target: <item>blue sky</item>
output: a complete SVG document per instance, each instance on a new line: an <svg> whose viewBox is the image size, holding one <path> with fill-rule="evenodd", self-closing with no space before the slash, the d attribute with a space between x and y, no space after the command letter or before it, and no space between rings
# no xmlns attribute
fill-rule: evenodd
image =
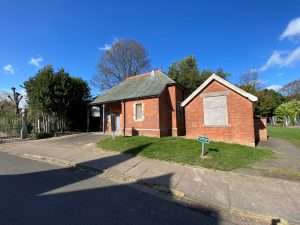
<svg viewBox="0 0 300 225"><path fill-rule="evenodd" d="M0 0L0 91L8 90L13 86L19 87L29 76L33 76L42 65L51 64L56 68L63 67L72 75L81 77L89 82L96 71L96 66L102 52L101 48L111 45L115 39L132 38L142 43L146 48L152 61L153 68L162 68L166 73L171 63L189 55L194 55L198 60L200 69L207 68L216 69L221 67L226 71L232 73L230 80L235 83L242 72L254 68L259 69L259 75L265 87L276 85L280 86L300 77L300 1L282 1L278 0L274 1L192 1L188 0L176 1L87 1L72 0L28 1ZM98 94L98 90L92 87L92 94Z"/></svg>

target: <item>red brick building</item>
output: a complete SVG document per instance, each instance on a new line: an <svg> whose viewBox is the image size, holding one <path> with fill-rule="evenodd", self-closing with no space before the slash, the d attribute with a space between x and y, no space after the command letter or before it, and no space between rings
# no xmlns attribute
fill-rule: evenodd
<svg viewBox="0 0 300 225"><path fill-rule="evenodd" d="M253 102L257 101L257 98L218 76L214 74L207 79L201 86L190 95L185 89L170 78L160 70L152 71L152 72L131 77L105 93L97 97L90 105L100 107L100 114L99 129L104 132L111 131L111 118L115 119L117 133L130 136L139 135L160 137L165 136L179 136L186 135L187 138L195 138L201 135L208 136L210 140L242 144L251 146L255 146L255 141L262 140L266 140L266 127L259 119L254 122L253 111Z"/></svg>
<svg viewBox="0 0 300 225"><path fill-rule="evenodd" d="M180 106L183 100L188 96L188 92L181 86L171 79L159 69L148 73L130 77L115 87L111 89L102 95L98 96L90 105L100 107L100 122L99 127L103 132L111 130L111 118L115 118L116 128L119 133L126 135L140 135L160 137L163 136L177 136L185 134L183 109Z"/></svg>
<svg viewBox="0 0 300 225"><path fill-rule="evenodd" d="M210 140L234 143L238 143L251 146L255 146L255 136L253 110L253 102L257 101L257 98L218 76L213 74L180 105L185 108L185 118L186 138L195 138L200 135L208 136Z"/></svg>

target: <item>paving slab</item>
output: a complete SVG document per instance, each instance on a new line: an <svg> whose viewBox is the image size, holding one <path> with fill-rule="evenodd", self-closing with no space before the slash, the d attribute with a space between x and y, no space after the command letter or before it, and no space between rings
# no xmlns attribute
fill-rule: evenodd
<svg viewBox="0 0 300 225"><path fill-rule="evenodd" d="M181 192L185 193L185 196L192 199L196 200L200 202L203 202L203 200L201 197L201 189L202 183L196 181L191 178L182 175L180 180L177 184L175 189Z"/></svg>
<svg viewBox="0 0 300 225"><path fill-rule="evenodd" d="M212 204L223 207L229 207L229 186L227 182L218 181L208 178L210 177L205 176L204 180L201 187L200 196L201 200L212 203Z"/></svg>

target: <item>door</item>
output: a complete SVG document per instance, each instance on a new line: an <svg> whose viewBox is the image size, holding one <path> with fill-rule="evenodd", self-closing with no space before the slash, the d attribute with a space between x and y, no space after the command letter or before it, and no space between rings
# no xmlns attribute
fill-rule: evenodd
<svg viewBox="0 0 300 225"><path fill-rule="evenodd" d="M116 123L116 130L119 130L120 128L120 112L117 112L115 113L116 117L115 116L116 122L115 120Z"/></svg>

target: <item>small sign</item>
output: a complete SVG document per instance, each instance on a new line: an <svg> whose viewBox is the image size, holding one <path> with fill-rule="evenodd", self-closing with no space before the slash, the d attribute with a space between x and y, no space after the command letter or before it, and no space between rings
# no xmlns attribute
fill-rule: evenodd
<svg viewBox="0 0 300 225"><path fill-rule="evenodd" d="M199 136L198 135L197 140L202 143L202 152L201 157L203 160L204 156L204 146L205 144L209 144L209 138L204 136Z"/></svg>
<svg viewBox="0 0 300 225"><path fill-rule="evenodd" d="M209 138L204 136L198 136L197 140L200 142L207 144L209 144Z"/></svg>

